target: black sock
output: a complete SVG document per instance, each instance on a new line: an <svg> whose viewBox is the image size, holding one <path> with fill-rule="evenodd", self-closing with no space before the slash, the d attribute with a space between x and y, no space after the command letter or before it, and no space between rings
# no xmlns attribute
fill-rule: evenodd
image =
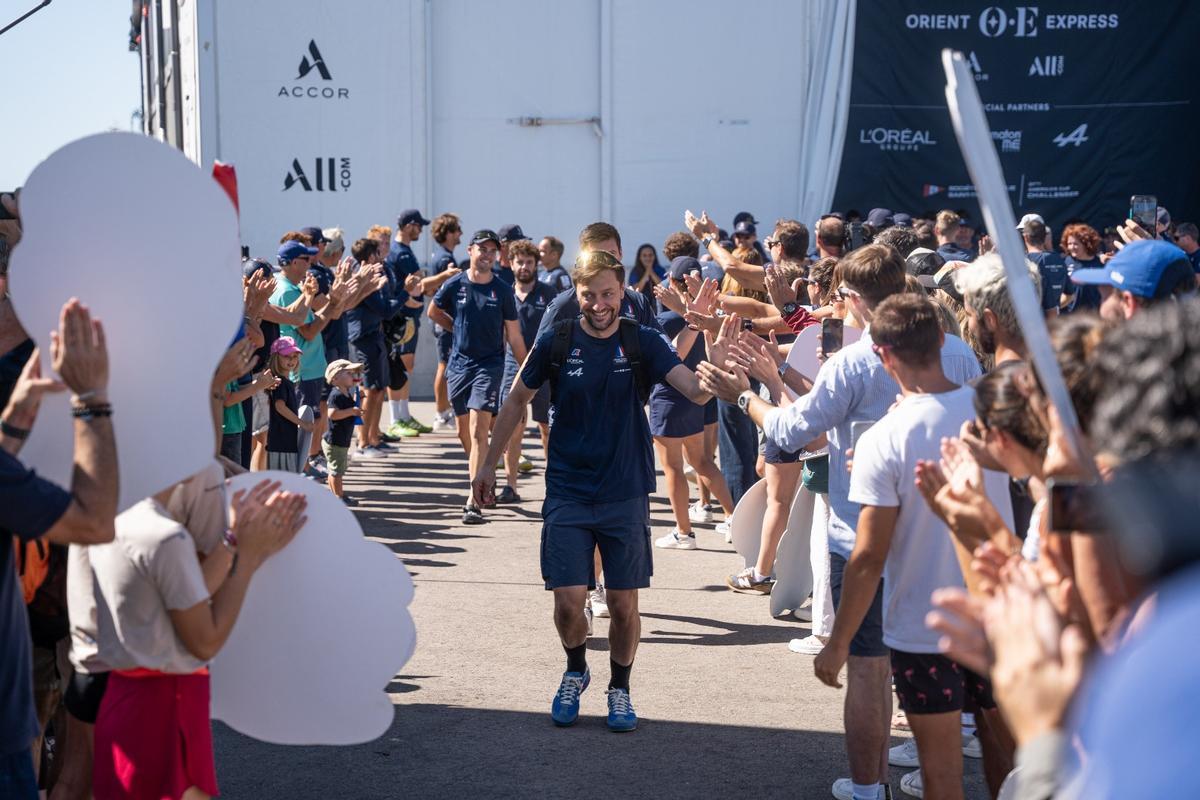
<svg viewBox="0 0 1200 800"><path fill-rule="evenodd" d="M564 647L567 657L567 672L585 673L587 669L586 654L586 639L585 642L576 647L572 648Z"/></svg>
<svg viewBox="0 0 1200 800"><path fill-rule="evenodd" d="M623 666L610 659L611 675L608 689L622 689L629 691L630 674L632 668L632 664Z"/></svg>

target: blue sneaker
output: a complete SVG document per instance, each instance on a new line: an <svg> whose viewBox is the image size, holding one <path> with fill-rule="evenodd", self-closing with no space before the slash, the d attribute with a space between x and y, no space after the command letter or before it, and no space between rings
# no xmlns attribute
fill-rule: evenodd
<svg viewBox="0 0 1200 800"><path fill-rule="evenodd" d="M565 672L556 695L552 703L551 717L554 723L559 726L570 726L576 722L579 712L579 700L580 696L590 683L590 668L583 673L573 672Z"/></svg>
<svg viewBox="0 0 1200 800"><path fill-rule="evenodd" d="M637 725L637 717L631 703L629 692L624 689L615 688L607 690L608 712L607 725L610 730L616 732L624 732L636 730Z"/></svg>

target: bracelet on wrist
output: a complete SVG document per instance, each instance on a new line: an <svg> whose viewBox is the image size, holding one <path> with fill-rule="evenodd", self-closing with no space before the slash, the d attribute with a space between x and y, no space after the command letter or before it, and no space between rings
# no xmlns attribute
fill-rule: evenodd
<svg viewBox="0 0 1200 800"><path fill-rule="evenodd" d="M73 405L85 405L87 401L94 398L97 394L97 390L92 390L77 394L73 394L71 399Z"/></svg>
<svg viewBox="0 0 1200 800"><path fill-rule="evenodd" d="M19 427L11 424L4 420L0 420L0 434L14 439L23 440L27 439L30 434L30 429Z"/></svg>
<svg viewBox="0 0 1200 800"><path fill-rule="evenodd" d="M80 406L73 408L72 413L74 418L87 421L96 418L107 418L112 416L113 409L110 403L99 404Z"/></svg>
<svg viewBox="0 0 1200 800"><path fill-rule="evenodd" d="M236 553L238 544L237 537L233 530L228 528L223 532L222 543L225 548L232 553Z"/></svg>

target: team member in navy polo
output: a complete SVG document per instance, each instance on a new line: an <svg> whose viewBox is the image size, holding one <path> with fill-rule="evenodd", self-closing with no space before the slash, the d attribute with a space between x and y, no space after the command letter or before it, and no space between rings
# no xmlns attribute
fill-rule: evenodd
<svg viewBox="0 0 1200 800"><path fill-rule="evenodd" d="M520 330L513 289L496 275L492 268L502 243L497 235L488 229L475 232L469 247L470 263L468 270L447 280L438 291L428 313L433 322L453 332L453 345L447 369L447 382L460 440L469 458L470 474L474 475L479 467L478 463L488 450L488 437L493 417L497 410L504 367L504 349L506 341L518 362L524 362L526 349ZM481 524L484 520L477 505L469 496L462 516L464 524Z"/></svg>
<svg viewBox="0 0 1200 800"><path fill-rule="evenodd" d="M551 718L559 725L571 725L578 716L580 695L591 681L586 661L587 622L584 615L585 599L594 580L593 550L598 547L603 560L611 622L609 636L612 674L608 694L608 727L618 731L633 730L638 722L629 697L629 677L639 638L638 590L649 586L652 569L648 498L656 483L648 422L642 409L633 363L621 341L631 334L620 330L625 278L622 262L605 251L583 252L574 271L575 293L583 318L568 323L569 339L559 351L563 362L553 369L555 329L538 337L496 421L491 448L478 462L472 488L477 500L489 497L495 488L495 462L539 388L549 380L554 384L554 423L551 427L547 465L541 568L547 590L554 590L554 621L567 656L567 668L552 704ZM665 381L698 404L710 399L658 330L641 325L634 329L644 381Z"/></svg>
<svg viewBox="0 0 1200 800"><path fill-rule="evenodd" d="M454 251L462 239L461 223L457 215L450 213L443 213L434 219L431 228L431 234L435 243L430 269L431 276L446 274L446 280L459 272ZM437 345L438 361L434 382L435 414L432 428L436 431L454 428L454 415L449 403L446 385L445 371L452 345L452 334L434 323L434 337ZM430 290L435 292L440 287L439 283Z"/></svg>
<svg viewBox="0 0 1200 800"><path fill-rule="evenodd" d="M603 222L596 222L585 227L579 235L580 252L605 251L619 260L623 258L620 235L613 225ZM654 310L643 294L631 288L626 288L620 307L619 316L634 320L641 324L661 330ZM576 292L564 291L558 295L543 317L537 333L538 338L545 334L558 320L575 318L580 315L580 307Z"/></svg>
<svg viewBox="0 0 1200 800"><path fill-rule="evenodd" d="M518 318L526 350L532 347L541 321L550 303L558 295L555 288L538 280L538 250L529 239L509 244L509 258L514 270ZM497 503L520 503L521 499L516 489L519 465L522 458L520 449L524 431L524 420L514 431L504 458L507 484L497 498ZM549 387L544 386L535 396L532 402L532 415L541 435L544 453L548 451L549 411ZM502 405L520 369L511 349L507 349L500 401Z"/></svg>
<svg viewBox="0 0 1200 800"><path fill-rule="evenodd" d="M495 270L500 278L510 285L514 285L515 277L508 248L512 243L530 239L524 233L520 225L514 224L502 225L497 231L501 242L498 260Z"/></svg>
<svg viewBox="0 0 1200 800"><path fill-rule="evenodd" d="M432 428L414 419L409 409L410 382L405 380L401 383L398 379L402 368L404 374L411 375L414 367L416 349L419 337L419 325L417 325L410 339L388 356L392 362L399 360L400 364L390 363L391 384L388 391L389 404L393 422L387 433L395 437L408 437L430 432ZM423 227L431 223L416 209L408 209L400 213L397 222L397 233L385 260L385 265L393 273L396 286L403 287L409 275L420 272L420 265L410 245L419 239ZM393 318L393 324L406 324L404 316Z"/></svg>

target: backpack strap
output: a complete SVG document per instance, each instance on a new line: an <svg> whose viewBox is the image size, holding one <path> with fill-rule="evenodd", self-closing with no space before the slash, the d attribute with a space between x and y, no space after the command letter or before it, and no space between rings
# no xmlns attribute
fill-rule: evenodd
<svg viewBox="0 0 1200 800"><path fill-rule="evenodd" d="M639 325L636 321L621 317L619 325L620 342L634 375L640 405L644 405L648 400L652 388L652 384L643 361L639 335Z"/></svg>
<svg viewBox="0 0 1200 800"><path fill-rule="evenodd" d="M572 318L557 321L553 324L552 329L554 336L551 346L549 368L547 377L550 385L551 397L551 402L555 402L557 395L557 384L560 372L569 352L572 337L577 320Z"/></svg>

